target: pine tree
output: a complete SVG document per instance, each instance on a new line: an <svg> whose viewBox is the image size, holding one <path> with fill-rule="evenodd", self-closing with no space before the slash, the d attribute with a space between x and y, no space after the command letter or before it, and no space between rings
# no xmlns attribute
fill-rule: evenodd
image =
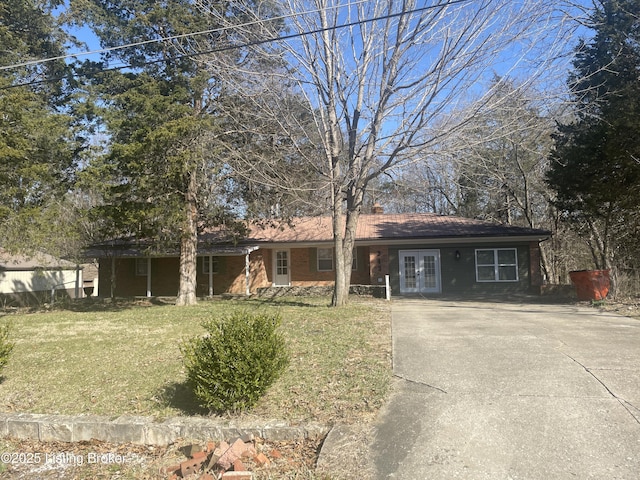
<svg viewBox="0 0 640 480"><path fill-rule="evenodd" d="M36 63L36 61L63 55L66 37L52 12L55 5L24 0L0 1L0 64L4 67L0 73L0 246L14 250L27 251L44 247L51 243L47 224L52 221L51 210L57 201L64 196L74 181L75 166L84 140L77 135L77 124L72 115L74 100L74 85L69 80L70 67L62 60Z"/></svg>
<svg viewBox="0 0 640 480"><path fill-rule="evenodd" d="M555 204L582 234L592 249L596 268L610 268L615 264L629 263L629 252L637 251L637 241L640 222L640 136L636 135L640 128L640 6L639 0L610 0L598 2L590 17L591 26L595 33L592 39L577 46L573 72L569 79L575 110L574 121L559 126L547 179L556 194ZM632 263L639 264L637 256Z"/></svg>
<svg viewBox="0 0 640 480"><path fill-rule="evenodd" d="M254 31L223 28L252 20L255 29L264 29L263 35L272 35L282 24L270 21L268 28L255 20L273 16L278 8L268 2L251 2L243 8L229 2L177 0L162 2L147 0L72 0L71 8L77 21L89 23L104 47L113 48L104 58L105 62L125 63L129 68L121 71L106 71L93 77L105 105L104 115L112 141L106 163L114 174L100 213L108 215L119 232L145 238L162 247L180 245L180 280L177 305L196 303L196 269L199 226L211 224L224 218L227 209L223 197L227 171L219 142L225 118L220 114L221 102L234 74L236 82L242 82L241 68L253 69L257 61L252 53L236 45L247 41Z"/></svg>

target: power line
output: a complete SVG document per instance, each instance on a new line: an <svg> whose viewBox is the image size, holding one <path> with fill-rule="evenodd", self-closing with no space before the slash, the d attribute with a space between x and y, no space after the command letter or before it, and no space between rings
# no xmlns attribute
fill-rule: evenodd
<svg viewBox="0 0 640 480"><path fill-rule="evenodd" d="M257 20L227 27L222 27L195 32L163 37L131 43L124 45L89 51L51 57L4 66L0 66L0 71L45 63L53 61L105 53L133 47L196 36L223 32L232 28L235 29L243 28L266 22L279 20L283 20L294 17L322 11L322 9L316 9L298 13L294 13L270 18L262 20ZM358 0L341 6L329 7L334 8L350 7L363 3L370 0Z"/></svg>
<svg viewBox="0 0 640 480"><path fill-rule="evenodd" d="M474 0L450 0L443 3L421 7L362 20L358 20L338 25L334 25L297 33L247 42L240 44L228 45L209 50L179 55L171 59L173 60L195 57L237 49L262 45L273 42L283 41L329 31L400 17L404 15L423 12L457 4L467 3ZM143 66L166 62L167 58L142 62L135 65L129 64L103 69L96 73L101 73L129 68L138 68ZM64 79L67 76L61 76L57 78L38 80L0 87L0 91L25 86L57 81ZM163 41L163 39L156 39L94 52L98 53L156 42ZM226 28L212 30L170 37L166 37L167 40L226 30ZM355 5L369 0L360 0L340 7ZM34 64L55 60L52 58L28 63ZM284 16L279 18L289 18L305 14L300 13ZM16 68L25 64L5 67L0 67L0 69ZM67 58L78 56L74 54L56 58ZM305 13L316 13L323 10L319 9ZM243 25L252 25L260 22L255 21Z"/></svg>

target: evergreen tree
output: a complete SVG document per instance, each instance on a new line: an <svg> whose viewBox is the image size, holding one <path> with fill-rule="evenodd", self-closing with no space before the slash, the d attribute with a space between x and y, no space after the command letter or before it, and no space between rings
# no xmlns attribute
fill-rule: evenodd
<svg viewBox="0 0 640 480"><path fill-rule="evenodd" d="M230 2L177 0L158 2L147 0L72 0L71 7L78 22L86 22L91 26L105 48L129 46L112 50L103 58L105 62L126 63L127 71L106 71L94 77L94 83L101 93L105 107L105 117L112 141L106 161L100 165L100 171L111 170L111 186L105 192L105 203L100 214L107 213L118 232L152 240L162 247L178 244L180 251L180 282L177 304L195 304L198 227L224 221L229 205L225 198L228 171L221 146L226 128L221 100L228 96L230 85L242 82L242 67L252 71L261 60L249 50L235 47L252 39L253 34L272 35L283 25L271 21L267 26L254 20L272 17L278 9L268 2L250 2L243 8ZM253 28L237 29L231 27L252 21Z"/></svg>
<svg viewBox="0 0 640 480"><path fill-rule="evenodd" d="M78 134L78 125L73 115L75 101L73 81L69 79L70 67L62 60L34 63L28 62L61 56L64 52L64 44L67 39L52 12L58 2L36 2L28 0L9 0L0 2L0 66L4 67L0 72L0 246L14 250L26 251L47 248L52 242L49 225L56 220L56 205L73 183L76 163L84 141Z"/></svg>
<svg viewBox="0 0 640 480"><path fill-rule="evenodd" d="M640 0L609 0L597 2L590 17L591 25L595 33L592 39L577 46L573 72L569 78L575 109L575 116L573 122L559 126L547 181L556 193L555 204L581 233L592 249L594 262L597 268L610 268L614 265L638 264L637 245L640 222L640 138L637 134L640 126Z"/></svg>

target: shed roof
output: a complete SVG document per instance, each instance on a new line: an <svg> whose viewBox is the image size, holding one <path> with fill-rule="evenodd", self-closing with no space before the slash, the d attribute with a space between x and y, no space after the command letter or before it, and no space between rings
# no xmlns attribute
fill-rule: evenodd
<svg viewBox="0 0 640 480"><path fill-rule="evenodd" d="M70 269L74 269L79 268L73 263L41 252L37 252L32 255L18 254L13 254L0 247L0 271L27 271L37 269L47 269L51 270Z"/></svg>

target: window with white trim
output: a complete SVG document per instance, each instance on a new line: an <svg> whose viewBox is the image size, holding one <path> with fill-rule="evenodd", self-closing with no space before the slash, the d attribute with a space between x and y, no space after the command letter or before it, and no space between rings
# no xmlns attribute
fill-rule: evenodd
<svg viewBox="0 0 640 480"><path fill-rule="evenodd" d="M148 266L149 258L136 258L135 268L136 276L147 276L148 274Z"/></svg>
<svg viewBox="0 0 640 480"><path fill-rule="evenodd" d="M212 256L214 257L208 256L202 256L202 273L205 274L210 274L208 273L217 274L218 272L218 257Z"/></svg>
<svg viewBox="0 0 640 480"><path fill-rule="evenodd" d="M333 271L333 248L317 248L317 271Z"/></svg>
<svg viewBox="0 0 640 480"><path fill-rule="evenodd" d="M513 282L518 281L517 248L510 248L502 249L496 248L494 249L476 249L475 253L476 263L476 282Z"/></svg>

